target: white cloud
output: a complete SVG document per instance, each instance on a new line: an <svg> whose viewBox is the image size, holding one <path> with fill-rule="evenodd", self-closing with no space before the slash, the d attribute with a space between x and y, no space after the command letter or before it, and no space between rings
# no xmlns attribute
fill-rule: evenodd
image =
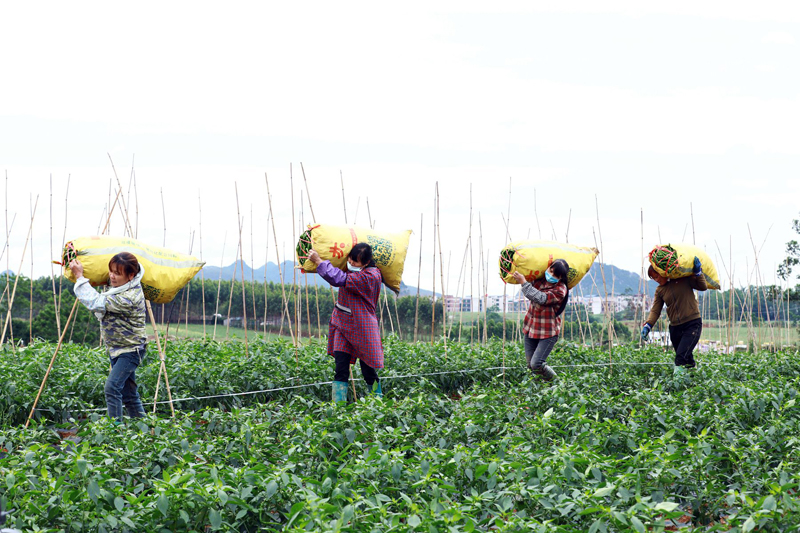
<svg viewBox="0 0 800 533"><path fill-rule="evenodd" d="M792 34L782 31L774 31L768 33L763 37L762 41L766 43L778 44L785 45L795 45L795 40Z"/></svg>

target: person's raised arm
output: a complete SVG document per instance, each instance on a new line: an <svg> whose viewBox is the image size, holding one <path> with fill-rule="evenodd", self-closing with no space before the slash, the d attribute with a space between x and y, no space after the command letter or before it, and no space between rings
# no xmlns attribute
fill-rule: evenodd
<svg viewBox="0 0 800 533"><path fill-rule="evenodd" d="M73 259L68 265L73 274L76 278L76 282L74 286L74 292L77 299L88 309L93 312L105 313L106 309L105 297L92 288L88 278L84 277L84 271L83 266L78 259Z"/></svg>
<svg viewBox="0 0 800 533"><path fill-rule="evenodd" d="M308 260L312 261L317 266L317 272L326 282L335 287L340 287L344 286L347 278L347 274L341 270L335 267L328 261L324 261L315 250L311 250L308 256Z"/></svg>

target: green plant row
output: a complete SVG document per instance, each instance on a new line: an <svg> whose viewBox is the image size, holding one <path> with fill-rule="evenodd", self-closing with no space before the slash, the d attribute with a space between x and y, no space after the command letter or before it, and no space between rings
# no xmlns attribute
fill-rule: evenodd
<svg viewBox="0 0 800 533"><path fill-rule="evenodd" d="M681 523L707 531L793 531L800 522L797 491L800 480L800 408L797 404L799 355L783 353L768 358L751 356L734 364L704 365L686 379L672 380L670 368L639 365L562 370L560 381L550 385L525 377L493 376L460 389L459 394L442 394L431 381L417 379L386 394L384 401L369 397L339 407L310 395L287 396L282 400L228 411L208 408L116 427L101 416L78 424L79 444L64 441L43 425L27 431L15 426L0 430L0 446L7 451L0 461L0 499L13 510L13 526L28 531L432 531L443 532L500 531L666 531ZM563 350L558 359L596 360L608 354ZM420 363L427 355L413 346L401 345L391 347Z"/></svg>

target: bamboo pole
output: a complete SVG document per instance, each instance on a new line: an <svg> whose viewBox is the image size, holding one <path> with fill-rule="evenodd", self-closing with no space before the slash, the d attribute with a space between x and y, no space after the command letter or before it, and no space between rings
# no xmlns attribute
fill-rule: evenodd
<svg viewBox="0 0 800 533"><path fill-rule="evenodd" d="M440 271L443 296L443 306L442 315L443 333L447 332L447 297L445 294L444 272L442 256L440 222L440 212L439 208L440 204L440 199L438 181L436 183L436 207L437 211L436 216L436 228L440 262ZM446 333L444 336L444 340L445 360L448 356L448 341Z"/></svg>
<svg viewBox="0 0 800 533"><path fill-rule="evenodd" d="M64 230L62 235L62 239L61 243L60 250L63 250L66 242L66 237L68 218L68 196L70 183L71 179L71 175L68 174L67 187L66 185L65 201ZM58 310L60 310L62 306L63 290L63 276L59 276ZM74 328L74 321L72 325Z"/></svg>
<svg viewBox="0 0 800 533"><path fill-rule="evenodd" d="M735 291L733 281L733 273L734 269L732 259L732 236L729 236L729 248L731 268L731 272L729 281L731 290L729 296L729 316L728 325L729 335L728 342L730 348L731 343L730 332L732 331L733 323L733 299L735 295Z"/></svg>
<svg viewBox="0 0 800 533"><path fill-rule="evenodd" d="M56 290L55 279L55 274L53 269L53 265L52 261L50 265L51 271L51 280L55 311L56 326L59 337L61 336L60 309L59 308L59 297ZM52 174L50 174L50 250L51 258L53 255L53 211L52 209L53 197ZM6 210L6 223L7 221L7 208ZM7 238L8 236L8 229L7 231ZM7 172L6 174L6 180L7 178Z"/></svg>
<svg viewBox="0 0 800 533"><path fill-rule="evenodd" d="M222 272L224 265L224 253L226 244L227 234L227 230L224 235L220 266L220 269L218 281L218 288L217 292L215 309L214 318L214 326L212 336L212 342L216 337L216 333L217 325L219 314L219 303L220 297L222 276Z"/></svg>
<svg viewBox="0 0 800 533"><path fill-rule="evenodd" d="M206 323L206 304L205 295L204 272L204 267L200 269L201 276L202 309L203 331L203 337L205 341L207 336ZM203 262L202 233L202 206L199 188L198 191L199 222L199 231L200 261Z"/></svg>
<svg viewBox="0 0 800 533"><path fill-rule="evenodd" d="M264 310L263 331L266 340L267 337L267 328L268 306L268 288L267 284L269 256L269 230L271 213L271 209L267 216L266 242L265 251L264 278Z"/></svg>
<svg viewBox="0 0 800 533"><path fill-rule="evenodd" d="M162 374L163 374L167 391L170 409L172 417L174 418L175 414L173 402L171 394L171 389L169 383L165 360L165 347L162 348L160 337L150 301L145 299L146 308L151 321L152 326L154 330L160 362L160 369L154 394L153 407L153 414L155 414L156 410L160 383Z"/></svg>
<svg viewBox="0 0 800 533"><path fill-rule="evenodd" d="M473 283L474 279L473 259L474 254L472 242L473 214L473 210L472 183L470 183L470 206L469 229L469 247L470 287L470 305L469 307L471 315L474 313L473 304L475 300L474 287ZM474 327L470 327L470 345L474 345Z"/></svg>
<svg viewBox="0 0 800 533"><path fill-rule="evenodd" d="M435 327L436 293L436 238L437 240L436 223L437 212L436 207L436 197L434 197L434 219L433 242L433 250L432 257L433 261L432 280L433 291L432 298L431 321L431 345L434 344Z"/></svg>
<svg viewBox="0 0 800 533"><path fill-rule="evenodd" d="M280 255L278 251L277 240L277 236L274 221L274 214L271 203L271 196L269 190L268 177L265 171L265 178L267 189L267 195L268 199L270 216L272 221L273 234L276 244L275 248L281 282L281 286L284 308L287 316L289 315L288 304L285 292L282 266L280 262ZM290 320L289 327L293 342L296 344L296 342L293 329ZM299 365L299 359L296 353L296 361Z"/></svg>
<svg viewBox="0 0 800 533"><path fill-rule="evenodd" d="M421 212L420 227L420 244L419 263L418 274L417 291L415 305L414 335L414 343L416 343L418 339L418 327L419 309L420 287L421 280L422 260L422 251L423 219L423 215Z"/></svg>
<svg viewBox="0 0 800 533"><path fill-rule="evenodd" d="M486 254L485 267L483 258L484 252L482 230L482 220L480 212L479 214L479 233L480 255L480 263L483 270L483 278L484 284L483 289L483 311L484 317L483 326L484 324L483 333L483 341L485 344L488 340L487 322L488 314L487 308L488 306L488 253Z"/></svg>
<svg viewBox="0 0 800 533"><path fill-rule="evenodd" d="M647 288L647 278L645 278L644 243L643 216L643 208L640 208L640 246L641 268L639 289L639 293L641 296L641 305L637 307L635 315L635 323L637 326L642 325L645 321L646 296L648 291ZM641 348L644 342L640 334L639 339L639 347ZM641 308L641 316L639 313L639 307Z"/></svg>
<svg viewBox="0 0 800 533"><path fill-rule="evenodd" d="M235 190L237 210L237 218L239 221L239 254L241 274L242 291L243 317L244 336L246 357L249 357L249 347L248 338L247 317L246 294L246 289L243 266L244 265L243 256L242 231L243 219L241 218L238 194L238 185L235 181Z"/></svg>
<svg viewBox="0 0 800 533"><path fill-rule="evenodd" d="M185 294L186 292L185 322L185 335L187 339L189 337L188 318L190 302L191 288L191 280L187 282ZM189 255L191 256L193 249L194 236L194 232L192 229L190 232L190 238Z"/></svg>
<svg viewBox="0 0 800 533"><path fill-rule="evenodd" d="M255 271L254 246L254 226L253 205L251 202L251 225L251 276L251 298L253 307L254 333L258 331L257 314L255 287L255 280L254 275Z"/></svg>
<svg viewBox="0 0 800 533"><path fill-rule="evenodd" d="M600 239L600 247L603 260L601 260L601 271L605 295L606 307L608 307L608 295L606 287L606 282L604 268L605 263L604 258L604 254L602 251L603 244L602 243L602 236L600 227L599 210L599 205L597 195L595 195L596 203L596 211L598 226L598 232ZM610 365L613 365L613 344L612 340L613 334L613 323L609 320L608 326L609 348ZM613 370L613 366L609 366L610 373ZM597 240L594 241L597 247ZM608 318L608 310L606 310L607 316Z"/></svg>
<svg viewBox="0 0 800 533"><path fill-rule="evenodd" d="M340 171L340 180L342 192L343 207L344 209L345 222L346 226L348 223L347 218L347 214L345 196L345 191L343 182L343 178L341 170Z"/></svg>
<svg viewBox="0 0 800 533"><path fill-rule="evenodd" d="M33 242L31 242L31 271L30 278L29 307L29 346L32 342L32 332L33 310L33 279L34 263ZM34 214L33 210L33 206L31 206L31 225L33 225ZM32 194L29 201L29 203L32 199Z"/></svg>
<svg viewBox="0 0 800 533"><path fill-rule="evenodd" d="M230 340L229 339L231 318L231 313L233 297L233 293L235 286L237 272L236 263L238 259L240 252L240 246L237 246L234 263L233 264L233 276L230 284L229 293L229 299L227 311L226 330L226 341ZM238 227L241 228L241 222Z"/></svg>
<svg viewBox="0 0 800 533"><path fill-rule="evenodd" d="M302 296L299 284L297 278L297 268L292 268L293 278L293 284L295 292L294 313L292 317L297 328L297 333L295 347L295 352L297 364L299 365L299 346L302 335L302 322L300 319L300 307L302 304ZM291 225L292 229L292 242L294 246L297 242L296 229L295 204L294 197L293 174L293 167L290 162L290 189L291 207L292 221Z"/></svg>
<svg viewBox="0 0 800 533"><path fill-rule="evenodd" d="M165 206L163 194L163 188L164 187L160 188L160 192L162 207L162 214L164 227L163 230L163 235L162 246L166 248L166 223ZM163 303L161 306L161 316L162 326L163 328L165 312L165 307Z"/></svg>
<svg viewBox="0 0 800 533"><path fill-rule="evenodd" d="M302 279L305 291L306 305L307 328L309 339L312 335L311 316L311 311L308 282L307 283L308 277L304 272ZM301 204L300 227L298 228L298 232L301 236L304 223L304 215L302 197L302 190L301 193ZM316 276L313 277L316 281ZM301 167L302 169L302 162ZM312 216L313 218L313 211Z"/></svg>
<svg viewBox="0 0 800 533"><path fill-rule="evenodd" d="M38 206L38 195L37 195L32 216L31 221L23 250L22 256L19 267L16 274L13 289L9 298L8 310L5 321L2 334L0 337L0 346L4 344L5 340L6 331L8 331L11 321L12 308L21 271L28 245L30 241L31 234L37 206ZM8 271L7 273L7 281L8 279Z"/></svg>
<svg viewBox="0 0 800 533"><path fill-rule="evenodd" d="M507 282L503 278L503 286L504 290L503 295L503 313L502 317L503 323L502 362L503 382L505 386L506 374L505 370L506 364L506 315L508 307L507 292ZM506 235L506 241L503 245L508 245L509 241L511 241L510 232L510 214L512 190L512 184L511 177L509 177L509 191L507 212L507 216L505 217ZM537 225L538 223L538 214L537 216Z"/></svg>
<svg viewBox="0 0 800 533"><path fill-rule="evenodd" d="M79 301L76 297L67 321L59 337L59 341L52 357L33 404L26 422L25 427L27 429L34 414L35 410L44 388L57 356L61 348L68 325L72 320Z"/></svg>

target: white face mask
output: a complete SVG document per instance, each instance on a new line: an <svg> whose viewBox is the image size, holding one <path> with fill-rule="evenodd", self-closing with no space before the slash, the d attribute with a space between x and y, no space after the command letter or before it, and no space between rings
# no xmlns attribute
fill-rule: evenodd
<svg viewBox="0 0 800 533"><path fill-rule="evenodd" d="M356 267L352 265L348 262L347 265L347 269L351 272L358 272L362 270L362 267Z"/></svg>

